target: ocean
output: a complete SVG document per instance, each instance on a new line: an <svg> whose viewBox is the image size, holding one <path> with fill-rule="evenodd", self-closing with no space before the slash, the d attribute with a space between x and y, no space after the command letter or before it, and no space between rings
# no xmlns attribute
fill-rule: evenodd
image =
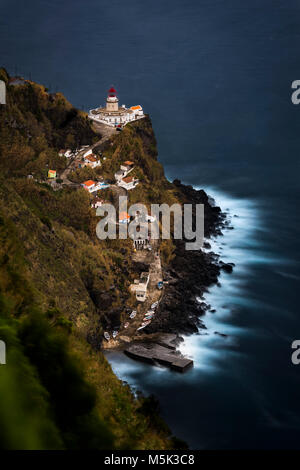
<svg viewBox="0 0 300 470"><path fill-rule="evenodd" d="M212 241L213 248L226 262L234 262L236 266L232 274L223 273L220 279L221 287L213 286L205 298L216 311L203 317L208 330L186 338L181 350L194 360L194 368L185 374L177 374L164 368L149 366L132 360L117 352L107 355L118 376L146 394L154 393L159 399L163 416L175 435L185 440L192 449L275 448L299 448L300 414L300 367L291 363L291 341L300 338L300 322L298 305L300 233L299 208L300 107L291 103L291 83L300 78L299 46L300 32L300 0L237 0L141 1L93 0L37 1L2 0L0 4L0 26L1 64L12 74L20 74L46 85L52 92L61 91L75 106L87 110L104 103L106 92L113 83L123 105L141 104L151 117L158 144L159 158L169 179L179 178L184 182L206 190L227 213L234 227Z"/></svg>

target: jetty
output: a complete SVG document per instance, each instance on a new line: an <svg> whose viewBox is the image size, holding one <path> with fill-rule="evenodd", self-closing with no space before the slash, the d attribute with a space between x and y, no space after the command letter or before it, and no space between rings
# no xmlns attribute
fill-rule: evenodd
<svg viewBox="0 0 300 470"><path fill-rule="evenodd" d="M130 357L151 364L156 365L158 364L169 367L175 371L184 372L193 366L193 361L190 359L184 357L177 351L172 348L156 343L137 343L129 345L128 347L124 349L124 353Z"/></svg>

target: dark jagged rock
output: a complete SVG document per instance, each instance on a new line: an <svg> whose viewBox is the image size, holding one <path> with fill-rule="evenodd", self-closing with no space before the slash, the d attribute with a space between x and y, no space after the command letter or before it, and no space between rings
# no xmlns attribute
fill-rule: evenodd
<svg viewBox="0 0 300 470"><path fill-rule="evenodd" d="M215 331L214 334L218 335L222 337L226 337L229 335L226 335L226 334Z"/></svg>
<svg viewBox="0 0 300 470"><path fill-rule="evenodd" d="M228 273L231 273L233 269L233 268L232 264L222 262L221 260L219 264L219 265L222 270Z"/></svg>
<svg viewBox="0 0 300 470"><path fill-rule="evenodd" d="M208 287L213 284L219 284L218 280L221 270L232 272L233 263L223 263L218 255L212 252L206 253L202 250L196 251L186 251L184 240L175 240L175 257L163 275L169 281L165 288L164 295L155 316L150 325L145 328L145 333L165 332L172 333L194 333L206 327L200 318L212 307L201 300ZM184 203L204 204L205 224L205 237L222 234L220 227L224 225L225 216L219 207L214 206L214 201L202 190L196 190L191 186L186 186L176 179L173 183L183 195ZM206 247L211 246L206 241Z"/></svg>

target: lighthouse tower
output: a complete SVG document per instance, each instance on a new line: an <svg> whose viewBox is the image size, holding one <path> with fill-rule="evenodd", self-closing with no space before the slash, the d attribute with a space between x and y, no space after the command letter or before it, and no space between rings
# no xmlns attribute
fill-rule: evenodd
<svg viewBox="0 0 300 470"><path fill-rule="evenodd" d="M109 112L117 112L119 108L118 107L118 103L119 101L117 97L117 93L114 87L111 87L108 92L108 95L106 101L106 110Z"/></svg>
<svg viewBox="0 0 300 470"><path fill-rule="evenodd" d="M101 107L89 110L89 118L97 122L113 127L117 127L119 130L123 127L128 123L145 117L142 107L139 105L132 106L127 109L125 105L119 106L119 98L118 100L116 89L112 86L108 91L105 107Z"/></svg>

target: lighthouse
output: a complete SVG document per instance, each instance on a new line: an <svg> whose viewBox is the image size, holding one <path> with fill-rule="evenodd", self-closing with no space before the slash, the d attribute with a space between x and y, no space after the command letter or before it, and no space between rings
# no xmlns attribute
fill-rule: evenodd
<svg viewBox="0 0 300 470"><path fill-rule="evenodd" d="M132 106L127 109L125 105L119 106L119 100L117 96L117 91L112 85L108 92L105 107L101 107L93 109L89 111L89 118L96 122L104 124L113 127L124 127L127 123L141 119L145 117L143 112L143 108L139 105Z"/></svg>
<svg viewBox="0 0 300 470"><path fill-rule="evenodd" d="M118 112L118 103L119 101L117 97L117 93L114 87L111 87L108 91L108 95L106 101L106 110L109 112Z"/></svg>

